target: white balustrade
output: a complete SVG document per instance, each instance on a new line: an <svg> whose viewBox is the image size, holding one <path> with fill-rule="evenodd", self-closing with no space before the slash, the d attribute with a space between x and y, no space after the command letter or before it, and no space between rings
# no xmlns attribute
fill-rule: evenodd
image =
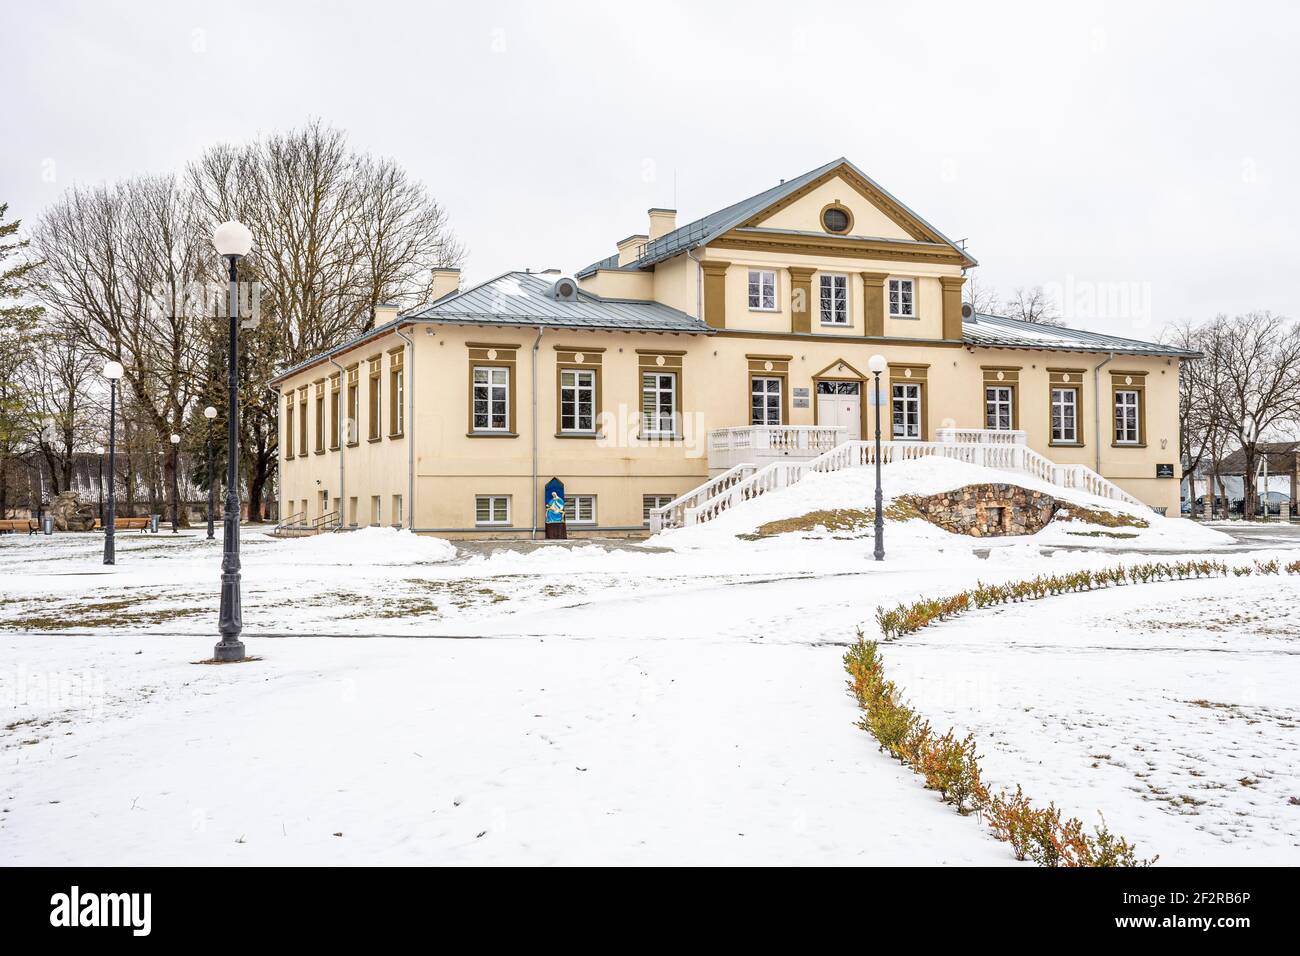
<svg viewBox="0 0 1300 956"><path fill-rule="evenodd" d="M773 426L755 425L710 430L708 437L709 466L711 473L728 470L735 465L744 462L760 465L780 459L807 460L832 449L843 442L847 429L842 426Z"/></svg>

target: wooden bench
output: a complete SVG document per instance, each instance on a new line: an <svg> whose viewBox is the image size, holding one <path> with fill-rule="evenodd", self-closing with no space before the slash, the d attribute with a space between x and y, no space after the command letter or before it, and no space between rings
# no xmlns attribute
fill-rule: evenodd
<svg viewBox="0 0 1300 956"><path fill-rule="evenodd" d="M150 518L146 517L116 517L114 520L114 526L115 530L139 530L142 532L148 531L150 526ZM100 520L96 518L95 525L95 530L102 530L102 525Z"/></svg>
<svg viewBox="0 0 1300 956"><path fill-rule="evenodd" d="M20 531L25 531L30 535L36 533L39 527L37 519L31 518L17 518L13 519L0 519L0 534L5 533L16 533Z"/></svg>

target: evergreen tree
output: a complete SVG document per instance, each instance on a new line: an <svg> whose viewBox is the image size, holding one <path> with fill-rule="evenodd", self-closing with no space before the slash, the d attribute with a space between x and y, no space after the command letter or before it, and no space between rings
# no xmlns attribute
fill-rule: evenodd
<svg viewBox="0 0 1300 956"><path fill-rule="evenodd" d="M6 222L8 205L0 202L0 517L7 516L11 504L9 492L16 458L20 452L29 403L29 398L20 381L20 370L31 356L37 323L42 311L41 307L26 304L32 285L34 263L23 253L29 243L17 237L21 221Z"/></svg>

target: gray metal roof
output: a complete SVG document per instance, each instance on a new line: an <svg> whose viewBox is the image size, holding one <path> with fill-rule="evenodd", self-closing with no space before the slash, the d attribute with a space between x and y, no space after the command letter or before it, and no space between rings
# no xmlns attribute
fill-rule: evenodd
<svg viewBox="0 0 1300 956"><path fill-rule="evenodd" d="M623 266L618 266L618 255L607 257L583 268L576 273L577 277L585 277L600 269L643 269L678 254L707 244L766 208L834 169L845 166L903 209L955 249L961 250L937 229L878 184L843 156L732 205L705 216L647 243L638 259Z"/></svg>
<svg viewBox="0 0 1300 956"><path fill-rule="evenodd" d="M551 296L550 289L558 276L524 272L508 272L491 280L406 314L403 319L497 325L537 326L703 334L711 334L711 329L701 320L658 302L610 298L579 290L575 301L560 301Z"/></svg>
<svg viewBox="0 0 1300 956"><path fill-rule="evenodd" d="M1156 343L1130 339L1078 329L1047 325L993 315L979 314L973 320L963 320L962 340L975 346L1100 353L1113 352L1123 354L1199 358L1199 353Z"/></svg>

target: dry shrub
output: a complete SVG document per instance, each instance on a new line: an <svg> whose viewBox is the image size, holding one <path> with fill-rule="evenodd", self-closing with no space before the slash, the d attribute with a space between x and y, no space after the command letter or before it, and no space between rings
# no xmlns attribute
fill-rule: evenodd
<svg viewBox="0 0 1300 956"><path fill-rule="evenodd" d="M1054 803L1045 808L1035 808L1020 788L991 795L983 783L973 735L958 739L952 730L937 736L926 721L902 700L901 690L885 676L876 641L868 641L859 633L857 642L847 650L844 656L849 688L863 713L857 725L873 735L882 749L924 777L926 787L936 791L961 814L977 809L999 839L1009 843L1018 860L1029 859L1043 866L1146 866L1156 861L1137 858L1134 845L1111 833L1104 824L1089 835L1078 818L1063 820Z"/></svg>

